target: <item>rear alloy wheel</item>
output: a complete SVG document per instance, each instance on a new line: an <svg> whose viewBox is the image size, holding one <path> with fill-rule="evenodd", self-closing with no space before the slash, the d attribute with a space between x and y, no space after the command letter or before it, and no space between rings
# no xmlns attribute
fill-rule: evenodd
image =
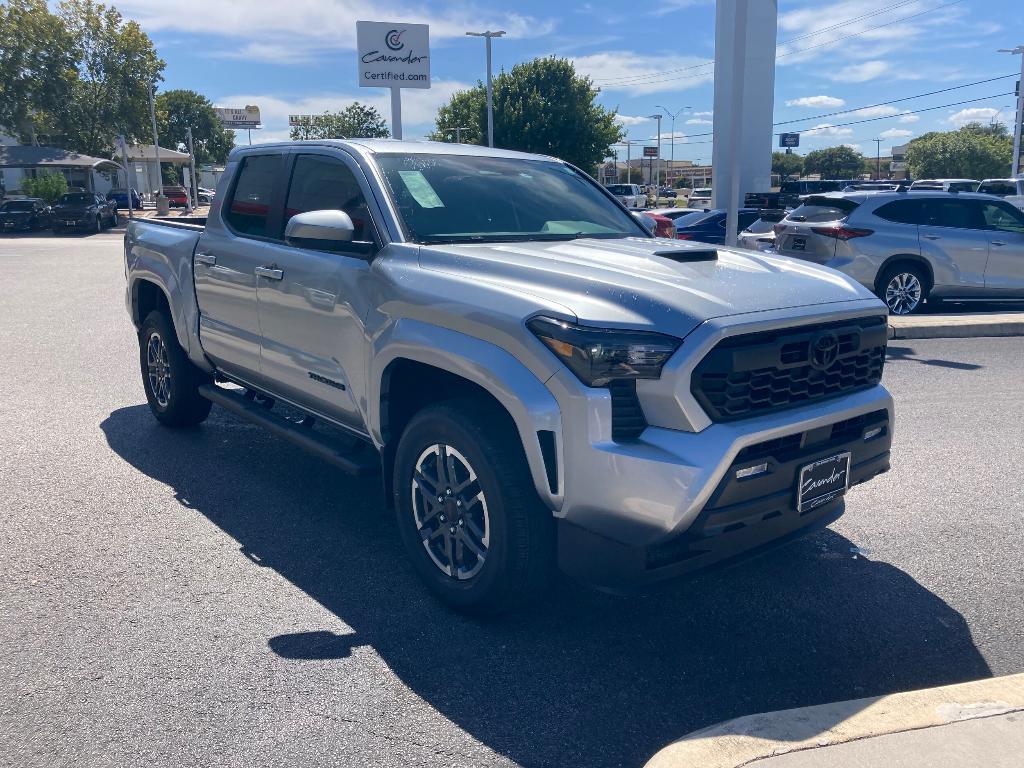
<svg viewBox="0 0 1024 768"><path fill-rule="evenodd" d="M173 326L168 318L160 310L154 310L145 319L139 331L140 363L144 389L149 406L156 419L167 426L176 427L193 426L205 420L209 414L212 403L199 394L198 387L208 381L209 377L193 365L178 342Z"/></svg>
<svg viewBox="0 0 1024 768"><path fill-rule="evenodd" d="M882 282L882 297L892 315L908 315L919 310L926 296L925 282L922 276L914 267L898 267L887 272Z"/></svg>

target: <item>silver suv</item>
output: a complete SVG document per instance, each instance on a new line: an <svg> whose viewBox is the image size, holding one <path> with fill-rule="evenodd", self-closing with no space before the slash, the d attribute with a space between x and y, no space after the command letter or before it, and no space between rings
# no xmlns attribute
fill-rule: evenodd
<svg viewBox="0 0 1024 768"><path fill-rule="evenodd" d="M985 300L1024 301L1024 212L992 195L935 191L834 193L810 196L775 227L777 252L834 268L852 277L884 299L892 314L904 315L918 311L926 300Z"/></svg>

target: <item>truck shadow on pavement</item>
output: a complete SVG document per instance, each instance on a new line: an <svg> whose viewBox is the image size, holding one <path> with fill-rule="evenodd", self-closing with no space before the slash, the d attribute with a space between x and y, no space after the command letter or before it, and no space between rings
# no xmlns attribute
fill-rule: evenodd
<svg viewBox="0 0 1024 768"><path fill-rule="evenodd" d="M111 448L139 471L171 487L180 503L211 521L240 544L239 556L275 571L341 619L355 633L305 632L266 638L267 652L292 660L344 659L353 646L370 646L414 693L481 743L523 765L592 766L640 765L661 747L692 730L741 715L970 680L991 675L961 615L898 568L851 553L852 542L828 530L729 570L670 584L647 596L623 598L593 592L562 579L554 585L548 601L532 610L483 623L454 614L429 597L406 562L391 513L385 510L377 480L358 481L216 409L204 426L183 432L161 428L142 405L116 410L100 425Z"/></svg>

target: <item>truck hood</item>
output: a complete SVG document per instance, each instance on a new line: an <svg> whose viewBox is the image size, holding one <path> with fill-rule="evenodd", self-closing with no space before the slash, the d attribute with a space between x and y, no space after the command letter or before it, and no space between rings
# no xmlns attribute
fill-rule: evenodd
<svg viewBox="0 0 1024 768"><path fill-rule="evenodd" d="M583 324L611 327L647 328L682 337L707 319L738 314L874 298L872 293L841 273L803 261L718 246L639 237L613 240L583 239L568 241L423 246L419 254L422 268L455 274L477 283L489 283L545 299L570 309ZM717 260L684 261L702 251L717 251Z"/></svg>

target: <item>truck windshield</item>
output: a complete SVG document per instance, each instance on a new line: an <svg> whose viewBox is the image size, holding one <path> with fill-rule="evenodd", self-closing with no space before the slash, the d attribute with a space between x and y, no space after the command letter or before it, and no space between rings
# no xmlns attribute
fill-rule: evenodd
<svg viewBox="0 0 1024 768"><path fill-rule="evenodd" d="M649 236L638 222L614 203L593 183L566 165L552 161L457 155L393 153L376 156L409 239L422 243L457 242L500 242L538 240L568 240L584 237L615 238Z"/></svg>

